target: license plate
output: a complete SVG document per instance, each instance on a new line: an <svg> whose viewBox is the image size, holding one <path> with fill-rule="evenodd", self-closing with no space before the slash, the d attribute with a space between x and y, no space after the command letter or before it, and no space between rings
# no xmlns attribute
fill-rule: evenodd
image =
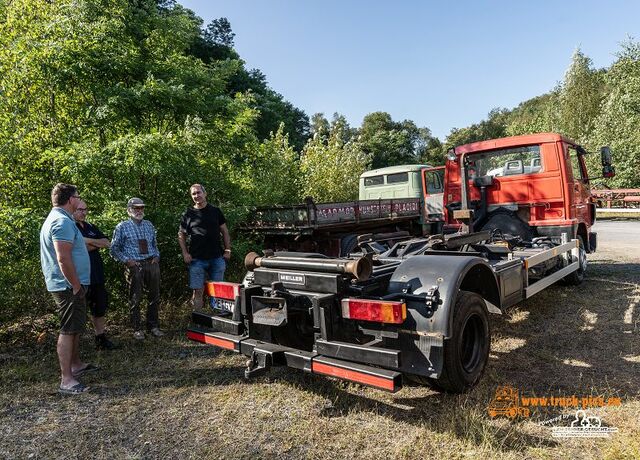
<svg viewBox="0 0 640 460"><path fill-rule="evenodd" d="M228 299L215 298L215 304L216 302L215 308L216 308L223 311L233 313L234 311L235 305L235 301L227 300Z"/></svg>

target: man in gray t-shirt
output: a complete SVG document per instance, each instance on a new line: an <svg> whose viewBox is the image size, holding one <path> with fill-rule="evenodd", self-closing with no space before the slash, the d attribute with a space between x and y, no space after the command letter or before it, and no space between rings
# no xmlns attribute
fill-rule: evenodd
<svg viewBox="0 0 640 460"><path fill-rule="evenodd" d="M74 185L59 183L52 189L51 198L53 207L42 226L40 234L40 243L41 263L47 289L52 295L57 306L61 322L57 348L61 372L61 381L59 392L65 394L81 394L89 389L77 380L80 375L97 369L95 365L83 363L80 359L79 352L80 334L84 331L86 320L86 288L90 283L90 262L83 236L75 224L73 214L78 205L80 198Z"/></svg>

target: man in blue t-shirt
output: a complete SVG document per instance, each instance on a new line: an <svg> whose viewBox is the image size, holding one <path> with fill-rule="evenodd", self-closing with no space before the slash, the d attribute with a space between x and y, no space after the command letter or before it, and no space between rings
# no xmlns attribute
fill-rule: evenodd
<svg viewBox="0 0 640 460"><path fill-rule="evenodd" d="M95 365L83 363L80 359L79 351L80 335L84 331L86 320L86 288L90 283L90 261L83 237L74 222L73 215L80 201L80 197L74 185L59 183L54 186L51 197L53 207L42 226L40 234L40 243L41 263L47 289L52 295L57 306L61 322L57 346L57 350L61 371L61 381L59 392L65 394L81 394L89 389L77 380L80 375L97 369Z"/></svg>

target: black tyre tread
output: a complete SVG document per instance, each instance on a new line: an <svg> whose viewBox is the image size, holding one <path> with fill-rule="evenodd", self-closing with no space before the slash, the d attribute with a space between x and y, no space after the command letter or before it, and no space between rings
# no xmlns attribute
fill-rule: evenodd
<svg viewBox="0 0 640 460"><path fill-rule="evenodd" d="M482 367L480 371L472 381L466 381L462 379L456 369L457 359L452 342L456 336L454 333L450 339L445 341L443 370L441 376L437 380L429 379L428 384L446 392L455 393L461 393L470 389L479 381L483 374L487 364L489 355L491 334L488 314L484 300L480 295L472 292L460 290L458 294L454 309L454 314L453 327L456 328L457 320L465 308L473 308L466 305L471 304L478 303L486 326L487 334L485 338L486 342L486 351L483 358Z"/></svg>
<svg viewBox="0 0 640 460"><path fill-rule="evenodd" d="M585 280L586 268L584 269L579 269L575 271L563 278L563 282L568 285L572 285L576 286L581 284ZM584 244L583 238L581 236L577 236L579 243L581 249L586 250Z"/></svg>

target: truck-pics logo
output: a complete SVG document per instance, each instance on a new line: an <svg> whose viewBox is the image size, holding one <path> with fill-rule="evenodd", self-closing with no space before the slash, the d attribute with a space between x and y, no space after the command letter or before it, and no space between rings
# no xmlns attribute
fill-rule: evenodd
<svg viewBox="0 0 640 460"><path fill-rule="evenodd" d="M594 437L605 438L610 437L612 432L613 433L619 432L617 427L612 427L602 426L602 422L600 417L593 415L589 415L583 410L577 410L575 414L575 419L571 421L570 426L556 426L552 427L552 436L564 438L573 437Z"/></svg>
<svg viewBox="0 0 640 460"><path fill-rule="evenodd" d="M605 397L584 396L580 397L575 395L558 397L559 396L531 397L520 394L520 391L509 385L505 385L497 387L494 395L491 400L487 409L488 413L491 417L504 416L513 419L518 416L527 417L531 416L531 409L539 407L580 408L596 407L617 406L621 406L621 398L617 397L603 398Z"/></svg>
<svg viewBox="0 0 640 460"><path fill-rule="evenodd" d="M515 388L508 386L499 386L496 391L488 407L488 412L491 417L495 417L500 415L508 417L512 419L519 415L525 417L530 417L530 412L529 408L520 406L519 392Z"/></svg>

